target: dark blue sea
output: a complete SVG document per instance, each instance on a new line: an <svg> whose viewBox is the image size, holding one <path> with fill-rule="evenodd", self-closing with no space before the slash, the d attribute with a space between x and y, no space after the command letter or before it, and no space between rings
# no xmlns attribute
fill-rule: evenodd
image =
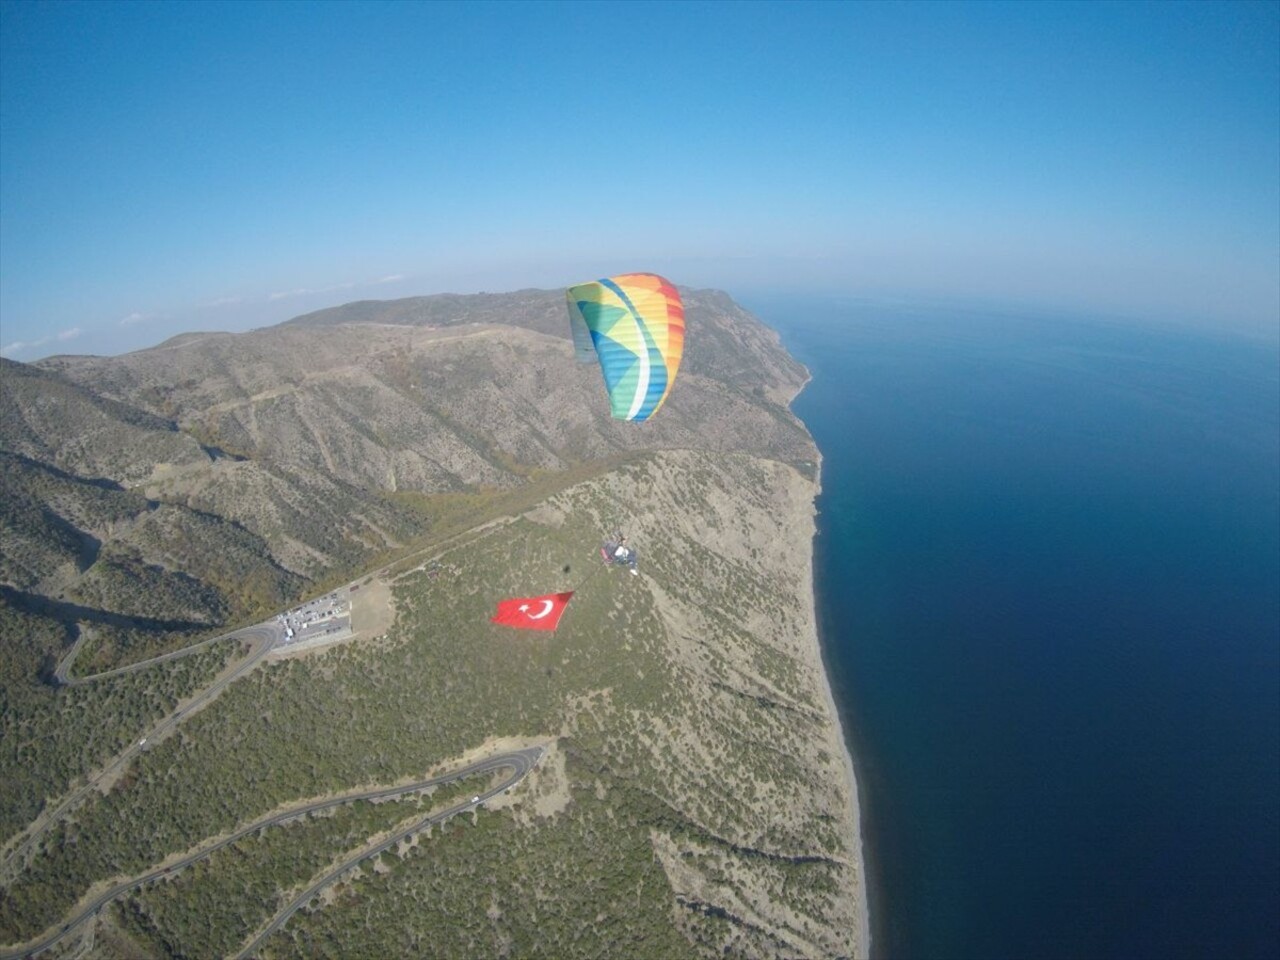
<svg viewBox="0 0 1280 960"><path fill-rule="evenodd" d="M858 770L869 875L874 956L886 958L1280 957L1280 363L1275 345L1151 326L847 301L759 297L746 299L814 377L795 404L825 456L817 552L819 618L828 665Z"/></svg>

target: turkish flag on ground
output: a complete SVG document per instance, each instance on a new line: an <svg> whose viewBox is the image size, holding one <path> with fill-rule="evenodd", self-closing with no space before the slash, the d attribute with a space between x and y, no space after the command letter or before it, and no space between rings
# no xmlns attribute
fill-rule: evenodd
<svg viewBox="0 0 1280 960"><path fill-rule="evenodd" d="M517 628L544 630L555 630L569 600L573 595L572 591L529 598L514 598L500 601L497 606L497 614L491 618L491 622Z"/></svg>

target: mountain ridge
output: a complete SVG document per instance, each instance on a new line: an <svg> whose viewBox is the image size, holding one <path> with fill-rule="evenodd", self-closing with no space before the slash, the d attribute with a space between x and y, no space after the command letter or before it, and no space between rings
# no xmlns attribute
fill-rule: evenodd
<svg viewBox="0 0 1280 960"><path fill-rule="evenodd" d="M344 304L243 333L184 333L149 348L114 357L58 355L28 365L5 359L0 367L0 454L10 501L0 582L51 600L94 600L105 613L124 614L160 607L168 620L226 626L252 617L340 571L349 571L430 532L432 498L516 488L530 479L635 450L688 449L751 453L798 464L817 461L808 433L786 406L807 375L782 349L776 335L720 291L682 290L691 334L675 389L659 418L641 425L610 420L598 369L574 363L562 292L527 289L509 293L449 294ZM188 552L186 603L156 600L157 584L172 582L173 552L160 542L162 530L213 539L217 552L255 557L256 580L274 585L254 597L232 589L213 563ZM90 567L77 571L72 543L97 543ZM118 497L89 496L84 483L113 484ZM154 638L134 648L139 656L165 644ZM166 522L139 521L159 508Z"/></svg>

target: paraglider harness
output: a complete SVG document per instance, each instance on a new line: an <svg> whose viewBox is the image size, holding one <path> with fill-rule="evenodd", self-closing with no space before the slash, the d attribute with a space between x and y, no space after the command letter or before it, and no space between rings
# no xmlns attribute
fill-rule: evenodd
<svg viewBox="0 0 1280 960"><path fill-rule="evenodd" d="M629 568L633 575L638 575L637 565L638 561L638 554L636 550L626 544L626 538L620 533L615 533L613 537L605 540L601 547L601 556L606 566L621 566Z"/></svg>

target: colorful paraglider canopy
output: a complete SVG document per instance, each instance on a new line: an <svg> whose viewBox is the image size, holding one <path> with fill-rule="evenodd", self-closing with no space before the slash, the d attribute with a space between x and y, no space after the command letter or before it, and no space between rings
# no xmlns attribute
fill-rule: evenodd
<svg viewBox="0 0 1280 960"><path fill-rule="evenodd" d="M683 352L685 328L683 304L672 283L655 274L640 273L617 276L571 287L566 293L577 360L600 363L614 419L643 421L655 414L670 393Z"/></svg>

